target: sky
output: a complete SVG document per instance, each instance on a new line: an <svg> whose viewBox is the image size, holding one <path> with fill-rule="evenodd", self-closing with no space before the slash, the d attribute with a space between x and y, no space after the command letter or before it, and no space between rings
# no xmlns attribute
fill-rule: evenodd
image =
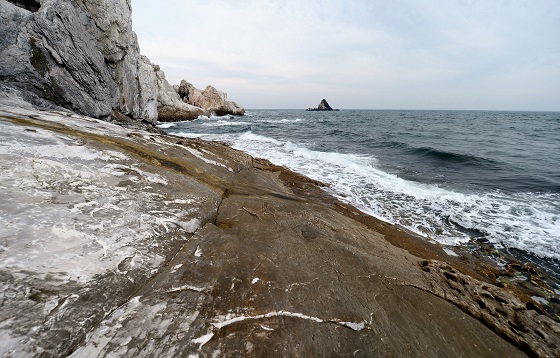
<svg viewBox="0 0 560 358"><path fill-rule="evenodd" d="M249 109L283 109L316 107L324 97L334 109L441 109L464 110L531 110L560 111L560 1L556 0L415 0L298 0L199 0L132 0L133 28L138 36L141 53L163 69L170 84L179 84L183 79L202 89L209 84L228 94L228 98Z"/></svg>

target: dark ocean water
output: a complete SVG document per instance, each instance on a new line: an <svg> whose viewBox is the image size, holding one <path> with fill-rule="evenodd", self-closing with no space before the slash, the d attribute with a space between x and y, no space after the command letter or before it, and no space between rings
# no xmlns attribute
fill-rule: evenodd
<svg viewBox="0 0 560 358"><path fill-rule="evenodd" d="M177 135L229 142L234 147L292 169L313 178L331 184L330 191L366 212L389 222L399 224L427 238L448 245L460 245L470 241L483 239L502 249L515 249L546 261L546 266L560 273L560 112L443 111L343 110L336 112L308 112L301 110L251 110L246 116L200 118L194 121L160 125L167 131Z"/></svg>

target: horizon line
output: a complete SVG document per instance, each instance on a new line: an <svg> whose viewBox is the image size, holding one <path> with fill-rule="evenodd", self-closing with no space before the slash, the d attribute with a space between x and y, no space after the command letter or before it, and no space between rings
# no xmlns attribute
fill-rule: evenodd
<svg viewBox="0 0 560 358"><path fill-rule="evenodd" d="M311 112L337 112L336 110L342 111L345 110L353 110L357 111L362 110L394 111L460 111L467 112L471 111L473 112L477 111L492 112L550 112L554 113L559 112L560 114L560 109L556 110L532 110L522 109L524 110L516 109L418 109L396 108L338 108L334 109L334 107L332 111L328 110L318 111L308 111ZM266 108L246 108L246 110L299 110L309 112L304 108Z"/></svg>

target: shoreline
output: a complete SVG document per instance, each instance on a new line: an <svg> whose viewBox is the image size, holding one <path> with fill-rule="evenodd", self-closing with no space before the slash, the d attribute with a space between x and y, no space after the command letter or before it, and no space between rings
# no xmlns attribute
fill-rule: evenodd
<svg viewBox="0 0 560 358"><path fill-rule="evenodd" d="M343 116L328 116L318 120L302 111L255 111L245 118L219 117L179 123L164 129L168 134L229 142L232 147L269 160L329 184L328 191L341 200L350 203L365 212L392 223L400 224L419 235L443 243L451 252L454 246L467 245L476 242L486 251L492 244L506 255L513 254L521 264L527 263L540 268L558 280L560 276L557 247L554 242L558 234L554 227L557 195L553 187L545 186L546 178L539 182L539 172L534 164L527 166L527 170L516 172L508 154L502 159L489 155L496 168L490 171L483 153L490 150L481 143L472 158L462 152L471 145L445 151L440 144L419 143L430 137L426 127L415 135L401 131L398 118L412 116L415 123L438 114L415 116L405 112L387 117L388 127L383 126L384 113L370 110L364 115L353 113ZM396 143L383 141L385 137L390 137L392 124L400 129L394 135L400 138ZM458 129L467 118L454 114L450 119ZM486 113L472 119L479 122L491 114ZM374 121L375 126L367 126L366 117ZM446 144L455 141L455 135L446 139ZM560 281L550 286L560 290ZM511 124L517 127L523 124L518 120ZM506 261L498 257L497 261L502 265ZM435 163L443 165L440 172ZM503 118L506 114L502 113L496 117ZM513 148L510 155L518 152ZM434 123L436 133L439 127Z"/></svg>
<svg viewBox="0 0 560 358"><path fill-rule="evenodd" d="M560 321L560 303L553 301L545 305L532 298L538 295L546 295L554 298L554 289L551 285L558 285L558 279L547 274L544 270L529 263L522 263L519 257L513 255L502 249L496 249L491 243L484 246L477 242L462 246L453 246L454 255L447 252L444 245L434 241L429 241L425 238L398 225L392 224L363 212L350 203L342 201L322 189L328 185L269 162L265 159L259 159L266 162L268 166L280 171L284 180L292 185L300 196L310 196L331 204L341 213L384 235L385 239L393 245L407 251L411 254L429 260L437 260L446 262L464 274L499 287L506 288L518 297L527 305L534 306L539 312L548 314L553 320ZM499 259L505 263L502 268L499 264ZM521 278L522 273L528 275L526 279ZM310 185L301 185L308 182Z"/></svg>
<svg viewBox="0 0 560 358"><path fill-rule="evenodd" d="M384 330L392 331L391 324L406 332L405 324L411 324L419 343L437 341L447 336L443 330L434 337L418 329L423 326L440 327L451 323L444 317L429 317L416 310L427 302L452 315L458 315L468 322L464 340L453 341L454 349L471 350L469 339L481 339L477 331L484 325L528 353L541 356L557 352L559 324L545 316L537 304L530 304L526 293L513 291L520 301L508 290L495 286L498 271L482 258L462 252L460 257L448 256L440 245L432 244L398 228L367 215L331 196L321 188L319 183L262 159L255 158L219 143L146 132L60 113L26 110L38 114L7 114L3 105L0 121L31 130L46 131L77 139L87 147L116 150L137 164L131 166L137 173L150 172L160 176L178 188L190 187L205 193L205 199L173 199L178 204L194 200L200 208L190 213L189 220L155 226L153 230L185 236L159 254L165 256L164 264L148 265L144 274L138 275L133 265L116 276L108 271L102 274L110 282L120 276L135 275L136 283L120 295L118 307L122 307L131 325L140 323L143 307L155 307L162 302L159 291L174 295L171 302L190 302L198 309L188 329L190 340L189 351L206 353L234 346L249 337L253 345L252 350L244 346L245 353L254 354L267 347L259 334L259 322L277 332L286 324L293 328L295 336L283 334L273 336L294 343L313 324L326 324L325 332L318 332L317 341L304 343L305 349L316 349L320 341L328 350L333 348L330 338L333 334L365 352L379 343L386 353L403 354L399 347L378 342ZM85 353L98 350L100 329L110 327L115 310L99 314L88 329L69 342L67 350ZM53 324L64 331L61 325L88 313L66 298L63 302L75 309ZM154 195L176 196L153 179ZM395 302L374 303L367 299L380 294L395 298ZM401 313L384 323L378 319L395 308ZM138 187L135 175L121 183L125 189ZM130 261L130 257L121 257L118 250L113 253L119 267ZM42 342L50 336L42 330L34 337ZM77 293L85 288L75 282L68 282ZM115 331L112 341L116 343L125 338ZM497 344L504 349L510 349L498 342L484 341L483 346ZM111 257L109 245L103 257ZM35 278L34 285L47 285ZM82 332L75 324L68 329ZM350 329L338 333L340 325ZM26 306L9 311L12 315ZM36 318L27 317L30 323L36 323ZM96 297L95 302L108 303ZM20 280L18 285L30 284Z"/></svg>
<svg viewBox="0 0 560 358"><path fill-rule="evenodd" d="M408 233L414 240L395 239L393 243L402 248L418 251L418 246L428 245L428 251L424 250L424 254L437 259L445 259L466 267L462 271L493 284L501 285L508 284L514 287L526 302L536 306L539 311L546 311L555 321L560 321L560 277L552 259L541 258L530 253L509 248L499 247L479 237L472 237L469 242L458 245L442 245L444 253L440 248L437 256L430 253L437 248L429 248L430 242L435 240L396 224L397 229ZM352 207L353 211L361 211L359 204L353 202L344 195L340 194L328 188L326 198L331 195L338 200L340 205ZM190 126L192 133L185 135L166 129L174 126L165 126L162 128L164 133L183 139L204 139L197 137L197 130ZM316 182L322 187L338 187L335 180L329 184ZM242 151L243 146L236 145L234 139L232 143L224 143ZM380 230L384 225L374 225L370 226ZM375 217L383 223L389 225L384 219ZM362 214L355 217L366 217L371 214ZM248 150L253 155L258 152ZM398 237L398 235L390 235L387 237ZM314 180L319 178L319 176L313 176ZM242 120L243 125L249 123ZM226 125L236 123L232 121ZM222 117L216 117L219 121Z"/></svg>

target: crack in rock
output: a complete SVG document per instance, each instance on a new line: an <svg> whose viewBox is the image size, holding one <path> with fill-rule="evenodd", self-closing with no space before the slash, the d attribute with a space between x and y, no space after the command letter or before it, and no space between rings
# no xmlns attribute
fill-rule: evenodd
<svg viewBox="0 0 560 358"><path fill-rule="evenodd" d="M317 323L330 323L335 324L357 331L361 331L368 328L369 324L367 321L357 322L348 322L336 319L329 319L325 320L320 318L299 313L281 310L279 311L274 311L259 315L253 316L237 316L229 318L226 315L223 320L211 324L214 330L220 330L225 327L247 320L256 320L277 317L284 317L297 318ZM191 341L194 343L200 344L199 349L200 349L208 342L212 339L215 333L214 332L210 332Z"/></svg>

